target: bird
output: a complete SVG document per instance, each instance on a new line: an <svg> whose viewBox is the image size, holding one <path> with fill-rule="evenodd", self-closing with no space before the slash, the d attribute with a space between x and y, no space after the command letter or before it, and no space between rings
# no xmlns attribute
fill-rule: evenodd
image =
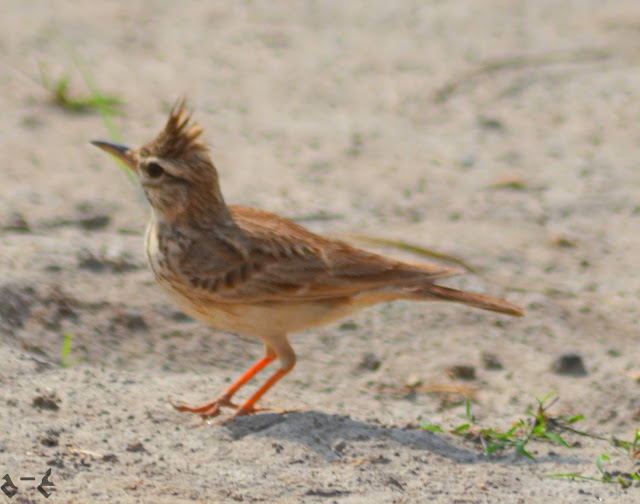
<svg viewBox="0 0 640 504"><path fill-rule="evenodd" d="M221 191L218 173L211 159L201 126L194 122L184 99L176 102L162 131L151 141L138 149L96 139L90 142L120 160L135 174L151 206L151 216L146 229L144 244L146 259L159 285L186 314L217 329L260 340L264 343L264 355L216 399L200 405L172 404L178 411L194 413L206 419L219 415L222 407L235 410L233 417L263 411L256 404L261 397L295 367L296 357L288 335L313 327L323 326L369 306L395 300L450 301L513 316L525 316L524 308L503 299L444 286L437 280L462 272L455 268L434 264L405 262L314 233L292 221L261 209L226 204ZM280 367L241 405L233 402L234 394L277 358Z"/></svg>

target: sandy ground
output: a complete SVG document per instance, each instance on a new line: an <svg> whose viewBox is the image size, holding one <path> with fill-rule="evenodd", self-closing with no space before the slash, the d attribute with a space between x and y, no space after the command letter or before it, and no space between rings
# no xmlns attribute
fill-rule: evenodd
<svg viewBox="0 0 640 504"><path fill-rule="evenodd" d="M360 2L48 2L4 0L0 20L0 217L1 231L0 345L0 474L9 474L19 490L12 502L37 503L46 501L23 476L42 476L49 467L56 491L49 502L119 502L526 503L639 502L640 487L549 478L548 474L572 472L597 477L596 456L608 454L607 471L637 472L639 463L604 441L565 434L573 448L532 440L535 463L509 449L486 458L479 444L452 434L420 431L421 421L449 430L466 422L464 403L451 404L433 389L455 387L476 390L471 409L480 428L507 429L548 392L558 393L551 412L586 416L576 427L606 438L632 439L640 420L639 352L640 148L640 7L636 0ZM290 411L209 424L172 410L168 399L198 402L212 398L262 354L260 344L214 331L181 315L157 288L143 260L141 234L149 212L139 192L109 158L87 142L109 136L99 113L74 114L50 104L50 95L36 81L41 62L54 80L69 72L72 95L88 93L74 55L103 91L127 100L115 124L126 142L136 146L157 134L174 99L186 94L211 144L227 200L302 219L314 231L333 234L359 232L410 242L461 257L483 273L454 280L452 284L504 296L528 308L528 317L516 320L459 306L399 303L373 308L339 324L294 336L299 365L262 403ZM581 355L587 375L566 377L551 370L555 358L569 351ZM476 379L464 382L449 377L448 368L459 363L475 367ZM504 369L486 369L482 352L494 353ZM65 333L72 336L72 354L60 365ZM491 187L511 176L518 187Z"/></svg>

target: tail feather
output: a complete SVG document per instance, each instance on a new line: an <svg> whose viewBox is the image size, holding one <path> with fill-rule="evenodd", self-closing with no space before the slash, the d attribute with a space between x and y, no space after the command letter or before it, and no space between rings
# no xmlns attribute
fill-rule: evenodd
<svg viewBox="0 0 640 504"><path fill-rule="evenodd" d="M417 299L428 299L457 302L482 309L506 314L514 316L525 316L525 310L521 307L502 299L490 296L451 288L433 284L410 291L410 297Z"/></svg>

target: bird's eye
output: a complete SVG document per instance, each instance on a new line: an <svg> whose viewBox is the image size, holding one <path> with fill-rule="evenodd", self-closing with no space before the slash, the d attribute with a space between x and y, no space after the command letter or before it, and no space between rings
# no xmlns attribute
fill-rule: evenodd
<svg viewBox="0 0 640 504"><path fill-rule="evenodd" d="M147 165L147 170L146 168L147 173L150 178L158 178L163 175L164 171L165 171L158 163L152 162Z"/></svg>

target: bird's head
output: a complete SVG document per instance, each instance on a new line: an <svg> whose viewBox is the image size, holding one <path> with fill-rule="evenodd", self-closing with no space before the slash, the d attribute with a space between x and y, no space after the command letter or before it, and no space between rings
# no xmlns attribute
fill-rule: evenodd
<svg viewBox="0 0 640 504"><path fill-rule="evenodd" d="M192 121L186 110L184 101L180 101L173 108L164 129L150 142L139 148L133 148L97 140L90 142L119 159L131 169L140 183L157 217L169 223L180 224L203 224L212 220L225 220L229 218L229 212L225 204L220 191L217 172L208 154L208 148L200 138L203 132L202 128Z"/></svg>

